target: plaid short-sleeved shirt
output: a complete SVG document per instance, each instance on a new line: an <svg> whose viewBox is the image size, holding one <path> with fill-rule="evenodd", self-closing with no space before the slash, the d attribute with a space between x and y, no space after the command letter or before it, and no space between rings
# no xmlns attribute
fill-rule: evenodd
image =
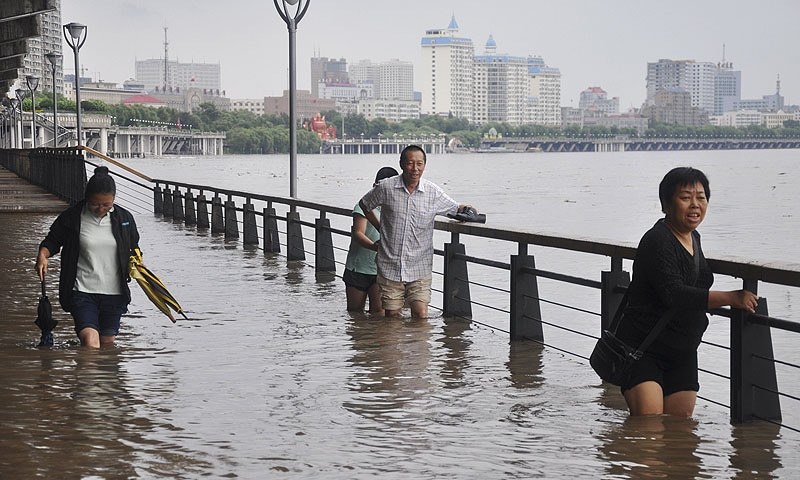
<svg viewBox="0 0 800 480"><path fill-rule="evenodd" d="M459 204L450 197L437 185L422 178L417 188L413 193L409 194L403 182L402 174L382 181L362 198L361 204L370 211L381 206L380 235L381 239L377 259L378 273L389 280L405 282L411 282L431 275L434 249L433 244L434 220L436 216L456 212Z"/></svg>

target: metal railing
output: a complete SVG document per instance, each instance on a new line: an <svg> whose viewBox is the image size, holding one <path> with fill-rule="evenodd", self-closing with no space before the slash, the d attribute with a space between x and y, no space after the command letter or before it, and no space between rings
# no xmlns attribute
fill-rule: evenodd
<svg viewBox="0 0 800 480"><path fill-rule="evenodd" d="M489 227L484 225L436 221L437 236L449 236L449 241L436 242L443 248L435 250L441 271L434 267L435 289L441 300L439 308L445 317L458 318L508 334L511 341L531 340L585 361L600 331L610 322L631 279L623 264L632 260L637 250L631 246ZM153 212L168 220L240 242L246 248L258 248L271 255L284 253L288 262L313 267L320 279L333 279L342 271L350 238L351 210L318 203L148 177L94 150L83 148L89 155L116 166L111 172L119 178L117 201L137 213ZM729 346L707 341L701 347L728 353L729 373L700 369L703 374L729 383L729 402L700 396L704 400L729 409L732 423L763 420L800 433L800 425L782 425L781 401L791 402L796 411L800 397L779 388L777 371L787 372L787 377L796 378L800 366L773 354L772 331L785 335L800 333L799 322L769 316L766 298L761 298L756 314L736 309L716 309L709 313L729 319ZM708 258L709 265L717 275L740 279L741 287L757 293L760 283L792 288L800 287L800 265L747 263L723 258ZM537 267L532 249L591 258L592 272L587 276ZM491 242L491 254L468 256L466 249L467 241L479 251ZM594 291L595 295L573 294L576 289ZM508 328L498 326L494 320L506 318ZM599 303L594 306L585 299L595 299L599 291ZM574 320L578 315L590 318L582 323ZM307 241L313 244L313 250L306 250ZM545 286L562 285L554 290ZM786 382L783 388L795 386ZM568 335L570 340L558 341Z"/></svg>

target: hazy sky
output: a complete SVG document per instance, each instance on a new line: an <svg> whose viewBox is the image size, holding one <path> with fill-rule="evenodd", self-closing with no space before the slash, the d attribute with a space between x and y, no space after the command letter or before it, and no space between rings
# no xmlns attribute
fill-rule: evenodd
<svg viewBox="0 0 800 480"><path fill-rule="evenodd" d="M742 98L757 98L775 91L776 75L781 74L782 92L788 103L800 103L800 54L798 50L800 6L799 0L608 0L506 0L312 0L307 13L299 25L297 36L298 89L309 89L309 59L317 50L321 56L345 58L352 64L362 59L381 61L396 58L415 63L415 90L420 90L420 40L427 28L445 28L454 13L463 36L473 39L478 54L491 33L500 52L520 56L539 55L562 72L562 105L577 105L580 91L590 86L602 86L610 96L619 96L621 110L641 105L645 97L646 63L664 58L719 62L726 44L726 59L742 72ZM221 63L222 85L230 98L255 98L278 95L288 86L288 33L271 0L62 0L62 23L79 22L88 25L88 37L80 56L86 74L119 83L134 76L135 59L163 58L163 27L168 27L170 60ZM65 44L65 71L72 72L71 52Z"/></svg>

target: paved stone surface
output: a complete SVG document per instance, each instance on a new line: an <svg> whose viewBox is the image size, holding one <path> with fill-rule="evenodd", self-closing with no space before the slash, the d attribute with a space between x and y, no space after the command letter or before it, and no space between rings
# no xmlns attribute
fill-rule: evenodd
<svg viewBox="0 0 800 480"><path fill-rule="evenodd" d="M68 202L40 187L31 184L4 168L0 166L0 213L9 213L13 212L24 213L34 212L39 213L58 213L68 207Z"/></svg>

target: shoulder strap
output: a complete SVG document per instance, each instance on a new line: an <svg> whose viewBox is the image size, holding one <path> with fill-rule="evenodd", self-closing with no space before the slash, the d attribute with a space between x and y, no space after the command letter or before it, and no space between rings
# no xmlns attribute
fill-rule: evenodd
<svg viewBox="0 0 800 480"><path fill-rule="evenodd" d="M650 345L666 326L670 319L674 316L678 309L670 309L662 315L658 322L637 348L633 354L634 358L639 359Z"/></svg>

